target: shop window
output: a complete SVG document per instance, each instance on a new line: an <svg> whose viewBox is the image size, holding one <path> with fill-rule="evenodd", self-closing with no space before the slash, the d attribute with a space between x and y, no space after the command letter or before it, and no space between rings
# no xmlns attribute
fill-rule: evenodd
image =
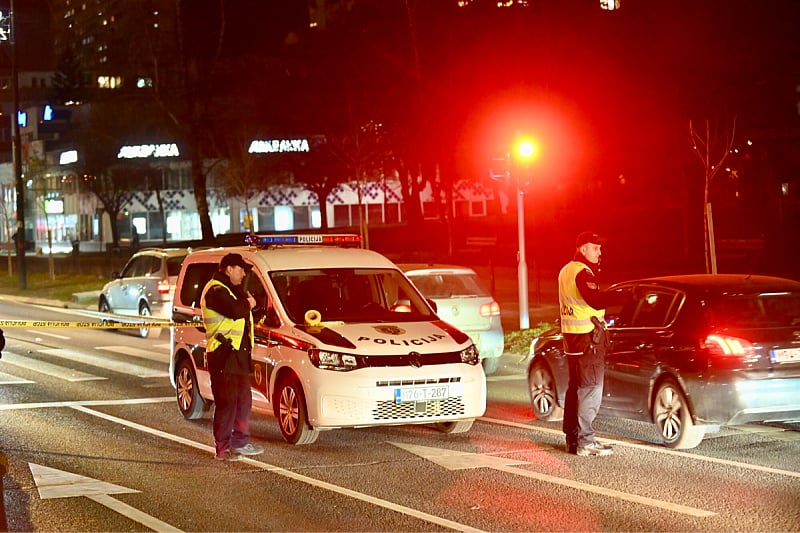
<svg viewBox="0 0 800 533"><path fill-rule="evenodd" d="M270 232L275 231L275 209L271 206L257 208L257 227L259 232Z"/></svg>

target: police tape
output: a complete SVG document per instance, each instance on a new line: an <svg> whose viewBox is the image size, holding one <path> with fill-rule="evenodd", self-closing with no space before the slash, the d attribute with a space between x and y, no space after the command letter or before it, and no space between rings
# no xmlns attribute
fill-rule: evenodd
<svg viewBox="0 0 800 533"><path fill-rule="evenodd" d="M91 329L141 329L146 328L151 329L160 328L183 327L190 326L197 327L199 324L179 323L174 323L167 321L129 322L116 322L112 321L94 322L60 321L41 321L19 320L0 320L0 329L21 328L47 328L45 329L58 328Z"/></svg>

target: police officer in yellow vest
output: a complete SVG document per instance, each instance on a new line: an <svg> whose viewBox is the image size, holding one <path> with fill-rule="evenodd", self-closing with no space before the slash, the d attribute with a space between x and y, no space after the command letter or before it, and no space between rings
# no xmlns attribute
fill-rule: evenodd
<svg viewBox="0 0 800 533"><path fill-rule="evenodd" d="M252 404L250 385L251 356L254 340L252 308L257 304L255 298L243 290L242 283L251 267L239 253L229 253L222 258L217 272L204 288L201 300L202 312L207 339L206 352L215 406L213 426L216 454L216 459L226 461L237 461L244 455L257 455L263 452L263 448L250 443L249 422Z"/></svg>
<svg viewBox="0 0 800 533"><path fill-rule="evenodd" d="M564 348L568 363L569 381L566 396L563 425L568 452L582 456L611 455L613 449L596 441L593 423L602 401L606 342L604 308L611 303L613 296L600 290L595 277L598 270L601 254L601 245L606 241L594 232L582 232L577 236L575 257L561 269L558 276L560 319Z"/></svg>

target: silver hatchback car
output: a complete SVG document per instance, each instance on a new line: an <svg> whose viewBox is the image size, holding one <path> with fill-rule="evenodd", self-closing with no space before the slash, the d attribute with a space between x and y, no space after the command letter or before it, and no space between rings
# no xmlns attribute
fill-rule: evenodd
<svg viewBox="0 0 800 533"><path fill-rule="evenodd" d="M400 268L426 298L433 301L437 307L437 315L443 320L469 335L478 349L486 376L492 374L497 370L504 349L504 334L501 323L499 305L483 284L475 270L461 266L429 264L398 264Z"/></svg>
<svg viewBox="0 0 800 533"><path fill-rule="evenodd" d="M191 253L191 248L145 248L135 253L126 264L122 271L112 273L113 280L105 284L99 296L98 307L99 312L144 317L153 316L169 318L172 311L171 307L178 274L185 257ZM140 337L148 337L149 328L139 328Z"/></svg>

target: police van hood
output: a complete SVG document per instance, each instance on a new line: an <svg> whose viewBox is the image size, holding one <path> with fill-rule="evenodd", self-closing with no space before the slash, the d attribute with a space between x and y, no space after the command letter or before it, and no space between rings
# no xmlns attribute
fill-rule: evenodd
<svg viewBox="0 0 800 533"><path fill-rule="evenodd" d="M449 352L463 349L470 339L465 333L442 321L424 322L382 323L321 323L317 325L295 325L297 329L306 333L329 347L354 350L358 353L387 354L406 353L410 350L421 352Z"/></svg>

